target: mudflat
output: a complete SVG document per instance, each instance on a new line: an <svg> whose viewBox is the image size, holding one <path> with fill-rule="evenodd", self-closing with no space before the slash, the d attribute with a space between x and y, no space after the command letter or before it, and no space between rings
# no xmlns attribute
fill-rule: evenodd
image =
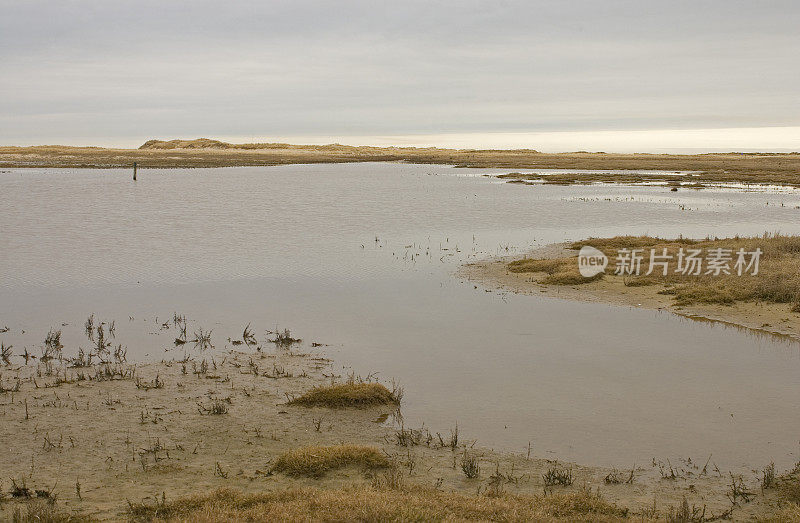
<svg viewBox="0 0 800 523"><path fill-rule="evenodd" d="M358 397L374 389L385 396L388 390L353 376L335 376L329 358L295 344L270 350L237 350L193 360L130 364L122 360L91 365L56 359L25 365L6 365L2 373L0 438L13 445L14 451L0 454L3 490L0 518L11 518L15 511L48 511L54 498L61 513L101 519L204 518L202 510L225 510L214 517L243 517L254 508L287 518L317 496L331 498L327 510L364 510L365 520L404 515L410 506L430 516L499 517L521 521L525 515L548 520L647 520L677 513L685 503L709 515L748 517L773 513L781 494L775 489L749 494L750 503L730 505L731 477L716 468L710 456L707 463L634 463L620 470L563 463L538 457L535 450L518 454L495 452L454 429L447 434L432 434L423 427L389 426L385 421L398 416L399 389L393 390L387 400L363 405L337 401L305 406L303 394L320 397L352 386Z"/></svg>

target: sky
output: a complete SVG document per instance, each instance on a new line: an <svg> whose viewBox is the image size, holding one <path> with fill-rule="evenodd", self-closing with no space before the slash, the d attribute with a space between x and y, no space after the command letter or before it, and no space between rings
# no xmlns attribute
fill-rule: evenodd
<svg viewBox="0 0 800 523"><path fill-rule="evenodd" d="M525 147L543 150L800 150L800 2L792 1L469 1L289 1L70 1L0 0L0 145L64 144L136 147L149 138L213 138L240 141L290 141L296 143L402 144L477 147Z"/></svg>

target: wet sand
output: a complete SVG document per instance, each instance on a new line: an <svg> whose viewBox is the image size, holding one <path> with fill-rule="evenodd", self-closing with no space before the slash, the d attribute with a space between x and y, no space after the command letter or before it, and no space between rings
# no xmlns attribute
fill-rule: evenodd
<svg viewBox="0 0 800 523"><path fill-rule="evenodd" d="M542 476L554 463L537 457L535 443L530 456L495 452L461 434L457 451L434 443L405 447L397 444L394 429L384 422L393 416L391 407L334 410L287 405L287 398L341 377L332 376L331 362L317 352L296 345L292 351L279 349L251 354L235 351L208 361L205 371L199 361L112 365L112 370L121 370L126 376L97 380L99 367L67 368L55 364L50 375L45 364L2 367L0 439L8 445L0 457L4 502L0 503L0 519L6 519L24 500L10 497L12 483L52 492L61 507L103 519L124 518L128 501L153 503L227 487L249 492L270 491L302 486L332 488L370 482L369 473L352 467L333 471L318 479L296 478L270 472L271 464L280 452L304 445L352 443L376 446L394 459L410 483L473 494L487 489L492 474L498 471L510 478L503 486L507 492L526 494L587 488L598 489L607 499L638 513L656 505L661 512L681 503L685 495L690 505L707 506L707 514L720 514L731 508L726 496L730 479L725 471L717 471L711 458L708 464L688 461L676 463L637 463L633 484L606 484L610 469L564 464L572 469L576 481L569 487L545 487ZM771 493L734 509L736 518L766 513L775 504ZM481 471L478 478L467 479L455 462L465 452L478 457ZM215 415L207 411L215 400L227 405L227 413ZM744 480L757 492L757 472ZM626 479L631 469L618 471Z"/></svg>

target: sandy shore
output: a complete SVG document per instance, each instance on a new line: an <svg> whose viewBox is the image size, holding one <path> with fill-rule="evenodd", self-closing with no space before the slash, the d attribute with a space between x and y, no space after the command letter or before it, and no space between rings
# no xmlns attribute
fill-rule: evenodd
<svg viewBox="0 0 800 523"><path fill-rule="evenodd" d="M370 482L369 474L354 467L331 472L319 479L291 477L270 472L271 464L281 452L305 445L352 443L375 446L393 458L411 483L474 494L486 489L494 472L506 475L503 487L507 492L527 494L586 488L599 489L605 498L636 513L657 506L662 512L681 503L685 495L689 503L707 507L708 513L721 514L732 506L726 495L730 479L725 471L715 471L713 463L681 463L637 463L632 484L608 484L604 479L612 470L567 463L576 478L572 487L545 487L542 476L554 462L532 456L492 452L462 433L457 451L433 442L407 447L398 445L390 422L393 415L391 407L334 410L287 405L287 398L342 377L332 377L332 364L318 350L296 346L293 351L277 349L268 353L230 352L207 362L207 369L198 361L111 366L113 377L99 368L67 368L55 365L50 375L45 364L0 368L0 441L5 442L0 458L1 520L26 500L10 497L13 485L51 492L62 508L104 519L124 518L127 502L155 502L227 487L253 493L310 485L327 488ZM733 511L738 518L764 513L774 504L770 496L761 495ZM465 452L478 457L481 471L478 478L467 479L455 462ZM226 405L227 413L215 415L207 411L216 400ZM758 483L756 471L744 480L756 492ZM620 476L627 479L632 463L620 464Z"/></svg>
<svg viewBox="0 0 800 523"><path fill-rule="evenodd" d="M503 289L514 293L543 295L561 299L606 303L610 305L663 310L698 321L707 321L734 328L743 329L755 334L784 337L800 340L800 317L791 311L792 304L738 302L732 305L708 304L696 304L685 306L675 306L670 295L659 294L663 287L659 285L641 286L625 286L622 276L607 274L601 279L579 285L550 285L541 283L544 274L510 272L507 267L509 262L523 258L556 258L577 256L577 252L567 248L567 244L554 244L537 249L523 256L503 257L467 264L459 269L456 276L495 289Z"/></svg>

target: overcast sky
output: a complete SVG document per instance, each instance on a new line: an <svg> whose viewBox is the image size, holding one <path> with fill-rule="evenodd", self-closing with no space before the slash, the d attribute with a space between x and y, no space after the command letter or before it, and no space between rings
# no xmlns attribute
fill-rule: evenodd
<svg viewBox="0 0 800 523"><path fill-rule="evenodd" d="M58 143L137 146L147 138L233 137L248 141L298 137L326 141L414 135L479 135L489 133L533 133L777 127L800 125L800 1L651 1L393 2L139 1L0 1L0 144Z"/></svg>

